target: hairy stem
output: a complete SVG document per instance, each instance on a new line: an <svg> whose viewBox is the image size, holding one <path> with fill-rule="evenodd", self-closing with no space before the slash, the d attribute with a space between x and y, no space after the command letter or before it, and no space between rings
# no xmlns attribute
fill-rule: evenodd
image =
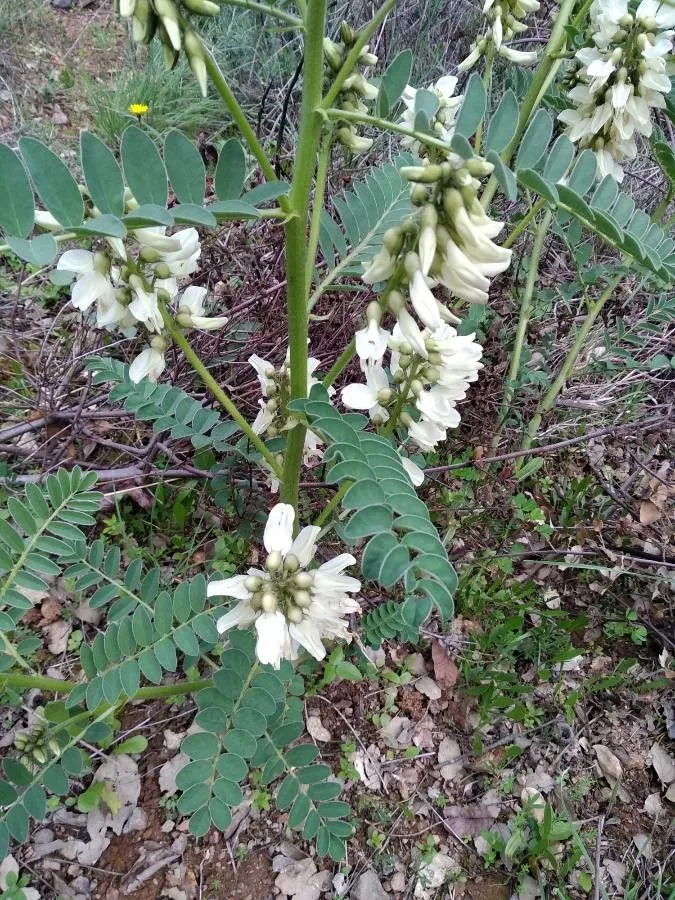
<svg viewBox="0 0 675 900"><path fill-rule="evenodd" d="M37 689L46 693L69 693L77 687L77 683L70 681L64 681L37 675L26 675L18 673L1 673L0 678L0 688L10 687L22 690ZM139 689L129 701L144 699L160 699L195 692L211 685L211 679L198 679L196 680L179 682L174 684L144 687ZM92 710L92 715L96 714Z"/></svg>
<svg viewBox="0 0 675 900"><path fill-rule="evenodd" d="M485 70L483 76L483 83L489 99L489 91L492 71L495 55L495 47L491 41L486 55ZM479 123L475 133L474 146L474 152L478 155L480 154L484 122L482 119ZM488 109L490 108L488 99Z"/></svg>
<svg viewBox="0 0 675 900"><path fill-rule="evenodd" d="M431 135L411 130L407 127L385 119L354 111L330 107L325 109L325 113L330 119L347 121L365 125L414 138L419 141L447 152L450 148L449 143Z"/></svg>
<svg viewBox="0 0 675 900"><path fill-rule="evenodd" d="M323 526L330 518L344 496L353 483L350 479L343 482L343 483L333 496L327 505L323 509L313 524L316 526Z"/></svg>
<svg viewBox="0 0 675 900"><path fill-rule="evenodd" d="M522 353L532 309L532 301L536 279L538 274L540 260L552 215L551 211L547 210L538 227L530 258L525 290L520 307L519 318L514 345L512 349L509 368L504 388L504 393L501 405L496 429L492 441L493 449L497 447L500 435L510 410L513 400L520 367Z"/></svg>
<svg viewBox="0 0 675 900"><path fill-rule="evenodd" d="M276 476L281 477L281 470L274 455L254 431L234 403L218 384L194 350L167 310L162 307L162 312L165 328L173 340L182 350L187 360L220 405L231 417L241 429L255 448L266 461Z"/></svg>
<svg viewBox="0 0 675 900"><path fill-rule="evenodd" d="M313 200L309 244L307 251L305 282L305 294L309 296L311 288L319 240L321 217L324 205L325 189L328 173L332 143L333 129L331 125L324 131L318 161L315 193Z"/></svg>
<svg viewBox="0 0 675 900"><path fill-rule="evenodd" d="M301 29L304 26L302 20L296 16L281 9L255 0L219 0L224 5L229 5L245 9L272 17L291 26Z"/></svg>
<svg viewBox="0 0 675 900"><path fill-rule="evenodd" d="M323 40L325 29L326 0L309 0L305 20L305 44L302 97L297 148L293 177L288 197L291 216L285 225L286 248L287 308L290 357L290 386L291 400L307 397L308 323L306 276L308 254L307 235L310 196L322 121L318 108L321 101L323 69ZM297 508L299 481L306 428L298 424L289 431L281 487L281 500Z"/></svg>
<svg viewBox="0 0 675 900"><path fill-rule="evenodd" d="M519 236L528 226L542 208L546 205L547 201L543 198L539 198L530 208L520 221L516 225L513 230L504 241L502 245L505 249L511 247Z"/></svg>
<svg viewBox="0 0 675 900"><path fill-rule="evenodd" d="M526 434L521 445L522 449L528 449L535 439L543 417L548 412L552 409L559 395L564 388L571 374L575 364L584 346L591 329L606 303L613 294L622 277L621 275L616 276L599 297L589 306L587 315L578 332L557 377L545 395L539 403L529 423Z"/></svg>

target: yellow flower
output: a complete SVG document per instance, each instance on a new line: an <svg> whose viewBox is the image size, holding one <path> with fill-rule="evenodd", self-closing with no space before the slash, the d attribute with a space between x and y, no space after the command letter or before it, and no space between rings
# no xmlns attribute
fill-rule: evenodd
<svg viewBox="0 0 675 900"><path fill-rule="evenodd" d="M148 105L140 103L133 103L128 106L128 112L136 116L141 116L147 113L149 109Z"/></svg>

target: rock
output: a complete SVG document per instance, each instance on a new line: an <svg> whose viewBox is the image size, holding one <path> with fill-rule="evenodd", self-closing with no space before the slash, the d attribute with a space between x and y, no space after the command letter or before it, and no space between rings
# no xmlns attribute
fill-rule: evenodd
<svg viewBox="0 0 675 900"><path fill-rule="evenodd" d="M675 760L659 743L654 743L649 752L649 760L664 787L675 781Z"/></svg>
<svg viewBox="0 0 675 900"><path fill-rule="evenodd" d="M391 888L393 892L398 893L404 893L406 886L406 878L404 872L395 872L391 879Z"/></svg>
<svg viewBox="0 0 675 900"><path fill-rule="evenodd" d="M435 895L438 888L442 886L451 874L460 870L459 865L455 859L443 853L437 853L431 860L422 864L418 871L418 879L415 887L414 896L420 900L431 900Z"/></svg>
<svg viewBox="0 0 675 900"><path fill-rule="evenodd" d="M56 9L63 10L67 10L71 9L72 5L72 0L52 0L52 6Z"/></svg>
<svg viewBox="0 0 675 900"><path fill-rule="evenodd" d="M161 832L166 834L171 833L174 829L176 824L174 820L170 819L162 824L161 828Z"/></svg>
<svg viewBox="0 0 675 900"><path fill-rule="evenodd" d="M296 900L319 900L320 894L331 887L331 874L327 871L317 872L316 862L310 857L297 861L282 857L282 859L288 859L288 865L284 867L275 880L275 885L281 893ZM275 862L280 858L276 857Z"/></svg>
<svg viewBox="0 0 675 900"><path fill-rule="evenodd" d="M460 747L456 740L449 738L444 738L439 746L438 753L438 762L441 767L441 776L445 781L449 781L458 777L463 770Z"/></svg>
<svg viewBox="0 0 675 900"><path fill-rule="evenodd" d="M441 698L442 694L441 688L439 686L433 679L426 675L419 678L415 683L415 689L431 700L437 700Z"/></svg>
<svg viewBox="0 0 675 900"><path fill-rule="evenodd" d="M148 821L148 817L147 812L139 807L136 807L132 812L130 817L122 829L124 834L135 831L141 831L146 828Z"/></svg>
<svg viewBox="0 0 675 900"><path fill-rule="evenodd" d="M407 717L401 716L394 716L385 726L380 729L380 734L388 746L393 748L408 747L410 742L406 739L410 735L411 721Z"/></svg>
<svg viewBox="0 0 675 900"><path fill-rule="evenodd" d="M43 844L51 842L54 840L54 833L51 829L47 828L41 828L35 832L32 839L34 844Z"/></svg>
<svg viewBox="0 0 675 900"><path fill-rule="evenodd" d="M307 717L307 731L314 740L322 742L327 742L331 740L332 736L330 731L324 727L319 715L311 715Z"/></svg>
<svg viewBox="0 0 675 900"><path fill-rule="evenodd" d="M412 653L406 658L405 663L406 668L414 675L422 676L426 674L426 666L423 655L420 653Z"/></svg>
<svg viewBox="0 0 675 900"><path fill-rule="evenodd" d="M389 895L385 892L377 875L372 869L368 869L358 877L350 896L351 900L390 900Z"/></svg>
<svg viewBox="0 0 675 900"><path fill-rule="evenodd" d="M71 623L63 620L60 620L44 626L43 631L47 638L47 647L50 653L55 655L59 655L65 652L67 648L68 638L72 629Z"/></svg>
<svg viewBox="0 0 675 900"><path fill-rule="evenodd" d="M621 778L623 773L621 764L618 759L607 746L597 744L592 746L596 754L601 771L608 781L612 784Z"/></svg>
<svg viewBox="0 0 675 900"><path fill-rule="evenodd" d="M665 814L665 809L662 803L660 793L653 793L648 795L644 802L643 811L653 818L658 819Z"/></svg>
<svg viewBox="0 0 675 900"><path fill-rule="evenodd" d="M164 745L168 750L173 751L178 750L182 741L185 736L185 732L174 732L169 729L163 731L164 741Z"/></svg>
<svg viewBox="0 0 675 900"><path fill-rule="evenodd" d="M650 836L645 833L639 833L633 836L633 843L640 855L641 855L647 860L651 860L653 856L653 850Z"/></svg>

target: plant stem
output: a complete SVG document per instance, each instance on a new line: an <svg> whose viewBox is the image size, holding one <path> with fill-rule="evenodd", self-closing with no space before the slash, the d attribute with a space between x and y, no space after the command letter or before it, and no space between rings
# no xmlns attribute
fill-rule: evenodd
<svg viewBox="0 0 675 900"><path fill-rule="evenodd" d="M77 683L70 681L63 681L38 675L25 675L18 673L1 673L0 678L0 685L3 689L9 687L20 689L37 689L47 693L69 693L77 687ZM129 701L166 698L194 692L212 685L211 679L200 679L191 681L185 681L174 684L144 687L139 689Z"/></svg>
<svg viewBox="0 0 675 900"><path fill-rule="evenodd" d="M385 119L354 111L328 107L324 113L331 119L349 121L366 125L410 137L447 152L450 148L449 143L427 134L411 130L407 127Z"/></svg>
<svg viewBox="0 0 675 900"><path fill-rule="evenodd" d="M167 310L163 307L162 312L165 328L175 343L180 347L188 361L223 409L228 413L246 435L251 443L266 461L277 477L281 477L281 470L275 457L258 435L254 431L234 403L217 383L188 341Z"/></svg>
<svg viewBox="0 0 675 900"><path fill-rule="evenodd" d="M507 237L502 245L505 249L511 247L520 234L525 230L541 209L545 206L547 201L543 198L539 198L530 208L529 210L517 224L512 232Z"/></svg>
<svg viewBox="0 0 675 900"><path fill-rule="evenodd" d="M266 153L249 123L246 116L229 86L212 53L202 42L204 52L206 68L214 86L226 105L236 125L256 158L265 177L269 181L278 181L275 170ZM281 207L287 212L285 205L285 198L281 197L279 201Z"/></svg>
<svg viewBox="0 0 675 900"><path fill-rule="evenodd" d="M590 304L587 315L577 334L565 360L555 380L545 395L539 403L528 425L527 431L521 445L521 449L528 449L535 439L544 414L551 410L569 378L594 323L608 300L613 294L623 275L621 274L613 279L597 300Z"/></svg>
<svg viewBox="0 0 675 900"><path fill-rule="evenodd" d="M331 515L353 483L351 480L345 480L333 496L329 502L323 509L313 524L316 526L323 526L325 522L329 519Z"/></svg>
<svg viewBox="0 0 675 900"><path fill-rule="evenodd" d="M331 386L350 362L355 353L355 339L352 339L345 349L337 359L323 380L323 385L327 388Z"/></svg>
<svg viewBox="0 0 675 900"><path fill-rule="evenodd" d="M328 172L332 142L333 129L330 125L323 133L317 168L316 185L312 208L311 223L306 263L305 284L305 295L309 296L311 289L319 240L321 217L324 205L325 189Z"/></svg>
<svg viewBox="0 0 675 900"><path fill-rule="evenodd" d="M307 293L305 288L308 251L306 235L309 215L309 203L322 122L318 109L321 99L324 58L323 43L327 0L309 0L305 20L305 36L302 97L297 147L293 177L288 197L291 217L284 226L286 241L287 311L290 355L290 399L300 399L307 396L308 324ZM289 430L281 486L281 500L297 509L299 481L306 428L299 424Z"/></svg>
<svg viewBox="0 0 675 900"><path fill-rule="evenodd" d="M382 23L391 9L395 6L397 0L386 0L367 25L360 30L357 40L348 53L342 66L335 78L321 104L322 108L326 110L331 107L340 92L345 80L353 71L363 48Z"/></svg>
<svg viewBox="0 0 675 900"><path fill-rule="evenodd" d="M495 49L494 44L490 42L486 56L485 69L483 77L483 84L489 99L489 89L495 54ZM479 123L475 133L474 146L474 152L478 155L480 154L484 122L482 119ZM488 99L488 111L490 106Z"/></svg>
<svg viewBox="0 0 675 900"><path fill-rule="evenodd" d="M551 211L547 210L538 227L530 258L525 290L520 308L517 330L514 345L512 349L509 368L504 388L504 392L495 433L492 440L492 449L496 448L499 442L499 438L511 406L520 369L521 358L532 308L532 298L540 260L552 215Z"/></svg>
<svg viewBox="0 0 675 900"><path fill-rule="evenodd" d="M270 16L297 28L302 29L304 24L301 19L296 16L281 9L253 0L219 0L223 4L238 7Z"/></svg>
<svg viewBox="0 0 675 900"><path fill-rule="evenodd" d="M544 55L539 64L522 105L515 134L510 142L501 154L502 161L507 165L516 150L533 114L539 105L545 91L560 65L562 60L554 58L566 45L567 36L565 30L576 0L562 0ZM498 184L494 174L490 179L481 198L482 207L487 208L497 189Z"/></svg>
<svg viewBox="0 0 675 900"><path fill-rule="evenodd" d="M389 436L393 434L401 414L406 403L410 398L410 387L417 373L417 368L411 366L409 374L405 382L401 385L398 397L390 418L382 432L383 436Z"/></svg>

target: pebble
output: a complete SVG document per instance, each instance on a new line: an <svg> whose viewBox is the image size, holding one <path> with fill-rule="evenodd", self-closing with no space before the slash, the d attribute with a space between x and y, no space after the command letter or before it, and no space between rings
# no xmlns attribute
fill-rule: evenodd
<svg viewBox="0 0 675 900"><path fill-rule="evenodd" d="M43 844L48 843L54 840L54 833L51 829L47 828L42 828L35 832L33 836L33 842L37 844Z"/></svg>
<svg viewBox="0 0 675 900"><path fill-rule="evenodd" d="M166 834L171 833L174 829L176 825L175 820L170 819L165 821L161 827L161 832Z"/></svg>
<svg viewBox="0 0 675 900"><path fill-rule="evenodd" d="M432 700L436 700L440 699L442 695L442 691L437 682L428 676L424 675L415 682L415 687L417 691Z"/></svg>
<svg viewBox="0 0 675 900"><path fill-rule="evenodd" d="M384 890L377 875L371 868L360 875L351 894L351 900L390 900L390 898Z"/></svg>

